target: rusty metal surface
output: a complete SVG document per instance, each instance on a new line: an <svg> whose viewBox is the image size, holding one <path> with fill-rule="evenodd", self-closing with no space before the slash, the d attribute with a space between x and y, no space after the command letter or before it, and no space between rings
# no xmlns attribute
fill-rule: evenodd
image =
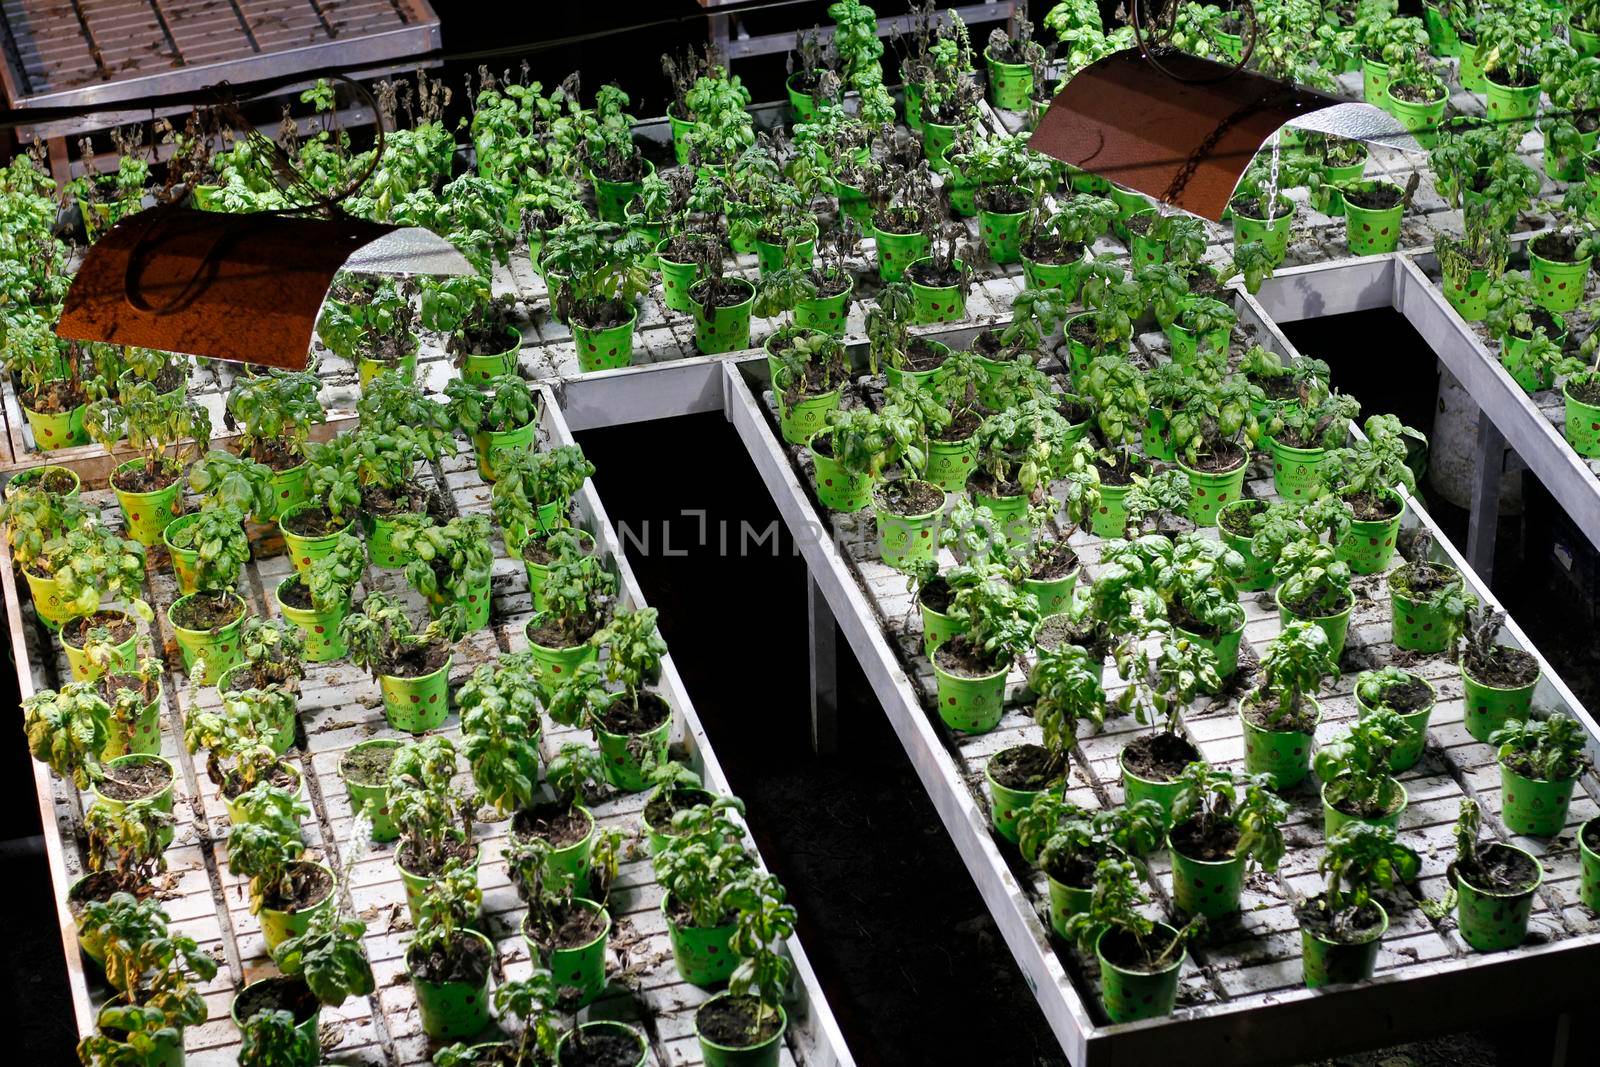
<svg viewBox="0 0 1600 1067"><path fill-rule="evenodd" d="M1159 68L1135 48L1116 53L1084 69L1055 96L1029 143L1036 150L1213 221L1219 221L1238 180L1257 150L1283 125L1330 107L1352 105L1336 98L1243 70L1222 78L1229 68L1182 52L1164 55ZM1171 70L1193 81L1170 78L1161 68Z"/></svg>
<svg viewBox="0 0 1600 1067"><path fill-rule="evenodd" d="M357 260L362 269L391 273L425 270L430 273L458 273L471 268L443 239L426 231L347 218L323 219L261 214L238 215L159 206L126 218L90 247L68 293L56 333L64 337L147 347L232 361L299 369L305 366L317 315L335 274L368 245L384 251Z"/></svg>

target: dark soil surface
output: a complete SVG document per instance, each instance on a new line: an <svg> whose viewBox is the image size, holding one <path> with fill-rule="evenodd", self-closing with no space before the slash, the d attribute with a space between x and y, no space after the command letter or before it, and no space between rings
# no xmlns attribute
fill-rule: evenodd
<svg viewBox="0 0 1600 1067"><path fill-rule="evenodd" d="M876 211L873 218L874 229L892 236L908 236L920 231L920 216L917 212L899 208L883 208Z"/></svg>
<svg viewBox="0 0 1600 1067"><path fill-rule="evenodd" d="M59 495L65 495L73 490L77 484L69 471L61 468L48 468L41 474L30 478L23 475L14 476L8 484L8 488L19 488L25 485L35 486Z"/></svg>
<svg viewBox="0 0 1600 1067"><path fill-rule="evenodd" d="M296 512L282 522L283 528L297 536L309 538L330 535L344 530L350 523L349 517L334 518L325 508L308 507Z"/></svg>
<svg viewBox="0 0 1600 1067"><path fill-rule="evenodd" d="M1035 643L1042 649L1054 649L1069 643L1085 648L1093 654L1097 652L1103 655L1103 637L1097 633L1092 620L1074 620L1063 614L1057 614L1043 621L1035 633Z"/></svg>
<svg viewBox="0 0 1600 1067"><path fill-rule="evenodd" d="M1119 465L1107 464L1099 460L1094 461L1102 483L1117 486L1131 485L1133 481L1132 474L1140 469L1138 459L1126 471Z"/></svg>
<svg viewBox="0 0 1600 1067"><path fill-rule="evenodd" d="M649 733L659 727L670 718L671 709L662 698L650 693L640 693L635 701L617 700L604 712L596 716L599 725L608 732L616 735L635 736Z"/></svg>
<svg viewBox="0 0 1600 1067"><path fill-rule="evenodd" d="M737 278L706 278L695 283L690 290L691 299L703 306L721 308L738 306L750 298L753 292L750 282Z"/></svg>
<svg viewBox="0 0 1600 1067"><path fill-rule="evenodd" d="M143 679L135 675L121 674L106 674L96 681L97 689L101 696L108 704L113 702L117 692L125 689L142 693L147 703L155 699L159 691L159 682L152 679L148 683Z"/></svg>
<svg viewBox="0 0 1600 1067"><path fill-rule="evenodd" d="M97 783L98 791L110 800L131 801L158 794L172 782L172 772L168 764L154 759L105 768L105 776Z"/></svg>
<svg viewBox="0 0 1600 1067"><path fill-rule="evenodd" d="M1284 601L1284 607L1288 608L1290 612L1305 619L1322 618L1329 617L1340 614L1353 601L1351 597L1346 597L1334 606L1325 610L1319 609L1309 601L1303 601L1292 603Z"/></svg>
<svg viewBox="0 0 1600 1067"><path fill-rule="evenodd" d="M329 872L309 862L298 862L290 874L293 890L292 895L286 898L274 892L265 895L265 906L278 911L300 911L315 905L325 899L334 889L333 879Z"/></svg>
<svg viewBox="0 0 1600 1067"><path fill-rule="evenodd" d="M130 887L114 870L104 870L89 874L73 886L68 895L68 905L74 915L79 915L89 903L108 901L115 893L133 891L136 887Z"/></svg>
<svg viewBox="0 0 1600 1067"><path fill-rule="evenodd" d="M115 488L131 493L143 493L154 492L171 485L178 477L180 472L172 465L164 460L152 467L148 463L114 471L111 477L111 482Z"/></svg>
<svg viewBox="0 0 1600 1067"><path fill-rule="evenodd" d="M1082 257L1085 246L1080 243L1065 243L1053 235L1041 234L1028 237L1022 245L1022 254L1029 260L1042 265L1062 265L1076 262Z"/></svg>
<svg viewBox="0 0 1600 1067"><path fill-rule="evenodd" d="M825 273L820 269L814 269L809 272L809 278L817 288L817 296L819 300L836 296L850 288L851 280L848 275L833 273Z"/></svg>
<svg viewBox="0 0 1600 1067"><path fill-rule="evenodd" d="M1560 263L1576 263L1577 242L1574 236L1567 234L1548 232L1535 237L1531 242L1531 250L1544 259Z"/></svg>
<svg viewBox="0 0 1600 1067"><path fill-rule="evenodd" d="M1422 679L1408 675L1407 682L1387 685L1383 691L1384 705L1400 714L1414 713L1421 710L1435 700L1434 693Z"/></svg>
<svg viewBox="0 0 1600 1067"><path fill-rule="evenodd" d="M642 154L636 152L632 156L617 160L608 157L590 165L594 174L603 180L620 183L642 180L646 173L646 161Z"/></svg>
<svg viewBox="0 0 1600 1067"><path fill-rule="evenodd" d="M1233 471L1243 465L1248 457L1244 450L1231 442L1224 441L1212 452L1200 455L1194 463L1188 465L1193 469L1202 473L1219 474Z"/></svg>
<svg viewBox="0 0 1600 1067"><path fill-rule="evenodd" d="M409 971L414 977L437 983L458 981L474 985L481 984L487 975L492 962L490 952L481 940L462 932L456 934L454 941L445 949L420 958L412 949L407 952L406 961Z"/></svg>
<svg viewBox="0 0 1600 1067"><path fill-rule="evenodd" d="M941 578L935 578L923 586L918 594L922 605L939 614L947 614L953 599L953 595L951 591Z"/></svg>
<svg viewBox="0 0 1600 1067"><path fill-rule="evenodd" d="M948 359L950 352L947 347L936 347L925 338L917 337L911 340L906 348L903 370L915 372L931 371L938 368Z"/></svg>
<svg viewBox="0 0 1600 1067"><path fill-rule="evenodd" d="M1381 522L1394 518L1402 510L1403 504L1394 495L1368 492L1361 492L1344 498L1351 506L1354 517L1358 521Z"/></svg>
<svg viewBox="0 0 1600 1067"><path fill-rule="evenodd" d="M1034 744L1021 744L1001 750L988 762L988 773L1003 786L1020 791L1041 791L1061 778L1066 769L1065 764L1043 746Z"/></svg>
<svg viewBox="0 0 1600 1067"><path fill-rule="evenodd" d="M291 575L289 580L281 584L278 590L278 595L281 601L288 606L307 611L314 609L315 604L303 580L297 575Z"/></svg>
<svg viewBox="0 0 1600 1067"><path fill-rule="evenodd" d="M1029 578L1038 581L1049 581L1058 580L1067 576L1078 566L1078 557L1068 544L1062 541L1051 539L1036 542L1033 549Z"/></svg>
<svg viewBox="0 0 1600 1067"><path fill-rule="evenodd" d="M588 834L592 825L591 819L578 809L558 803L548 803L517 811L513 818L512 833L524 837L542 839L556 849L576 844Z"/></svg>
<svg viewBox="0 0 1600 1067"><path fill-rule="evenodd" d="M670 834L672 821L677 813L701 805L708 805L714 801L715 795L703 789L676 788L667 790L655 790L643 809L643 818L647 826L658 833Z"/></svg>
<svg viewBox="0 0 1600 1067"><path fill-rule="evenodd" d="M941 669L952 675L971 678L984 677L992 674L999 668L991 656L972 646L963 635L957 635L939 646L935 653L934 660Z"/></svg>
<svg viewBox="0 0 1600 1067"><path fill-rule="evenodd" d="M604 912L574 902L569 903L551 915L553 929L537 928L530 922L528 926L529 931L546 950L575 949L591 943L604 932L607 926L607 919Z"/></svg>
<svg viewBox="0 0 1600 1067"><path fill-rule="evenodd" d="M953 266L940 269L931 261L914 263L906 272L906 278L928 288L945 288L957 286L961 280L961 274Z"/></svg>
<svg viewBox="0 0 1600 1067"><path fill-rule="evenodd" d="M292 1013L297 1024L305 1022L312 1018L320 1008L320 1002L302 980L281 977L263 981L248 988L239 995L236 1005L236 1011L240 1018L247 1021L261 1012L280 1010Z"/></svg>
<svg viewBox="0 0 1600 1067"><path fill-rule="evenodd" d="M1185 632L1198 635L1210 640L1217 640L1224 632L1220 626L1206 624L1192 614L1185 603L1175 600L1169 607L1172 623Z"/></svg>
<svg viewBox="0 0 1600 1067"><path fill-rule="evenodd" d="M450 645L442 639L424 646L406 650L398 654L384 654L379 669L381 674L399 678L420 678L431 674L443 667L450 654Z"/></svg>
<svg viewBox="0 0 1600 1067"><path fill-rule="evenodd" d="M1441 89L1437 83L1421 84L1396 80L1391 82L1389 86L1390 93L1397 98L1413 104L1429 104L1437 102L1441 95Z"/></svg>
<svg viewBox="0 0 1600 1067"><path fill-rule="evenodd" d="M1592 821L1583 828L1583 841L1590 851L1600 854L1600 821Z"/></svg>
<svg viewBox="0 0 1600 1067"><path fill-rule="evenodd" d="M562 1067L633 1067L639 1056L638 1042L632 1035L607 1028L597 1031L577 1031L583 1038L573 1037L562 1046L561 1059Z"/></svg>
<svg viewBox="0 0 1600 1067"><path fill-rule="evenodd" d="M633 309L621 300L590 298L574 306L571 315L571 319L588 330L603 330L620 326L629 321L632 316ZM501 349L492 350L497 352L505 350L503 345Z"/></svg>
<svg viewBox="0 0 1600 1067"><path fill-rule="evenodd" d="M925 481L898 479L883 484L874 491L874 498L879 507L893 515L906 516L926 515L944 504L945 494L939 487Z"/></svg>
<svg viewBox="0 0 1600 1067"><path fill-rule="evenodd" d="M293 791L297 788L299 781L294 772L290 770L288 765L280 761L273 768L266 778L275 786ZM229 774L220 786L221 790L227 799L234 799L245 791L243 783L237 774Z"/></svg>
<svg viewBox="0 0 1600 1067"><path fill-rule="evenodd" d="M1561 337L1567 332L1566 326L1544 307L1534 307L1527 310L1533 324L1534 329L1543 329L1547 337L1554 339Z"/></svg>
<svg viewBox="0 0 1600 1067"><path fill-rule="evenodd" d="M24 408L42 414L64 414L87 402L87 397L81 386L64 379L43 382L37 390L24 390L19 396L19 401Z"/></svg>
<svg viewBox="0 0 1600 1067"><path fill-rule="evenodd" d="M408 842L402 841L396 852L396 861L413 874L425 877L433 876L449 859L454 858L470 863L477 854L478 848L475 842L459 840L453 837L448 839L444 848L445 856L443 861L437 866L422 863L416 859Z"/></svg>
<svg viewBox="0 0 1600 1067"><path fill-rule="evenodd" d="M93 629L103 626L109 630L109 640L114 645L119 645L136 634L136 626L130 617L123 613L110 611L97 611L93 615L80 617L64 625L61 632L64 640L75 648L83 649Z"/></svg>
<svg viewBox="0 0 1600 1067"><path fill-rule="evenodd" d="M1493 893L1516 893L1532 889L1539 881L1540 873L1537 863L1523 852L1491 841L1478 850L1477 862L1470 866L1457 862L1454 866L1455 874L1476 888Z"/></svg>
<svg viewBox="0 0 1600 1067"><path fill-rule="evenodd" d="M1285 400L1298 396L1298 390L1291 377L1287 374L1270 377L1263 377L1252 374L1246 374L1247 379L1252 383L1262 388L1267 400Z"/></svg>
<svg viewBox="0 0 1600 1067"><path fill-rule="evenodd" d="M964 441L972 437L981 425L981 419L972 411L964 410L956 414L949 426L933 439L943 442L957 442Z"/></svg>
<svg viewBox="0 0 1600 1067"><path fill-rule="evenodd" d="M995 327L981 331L973 341L973 350L984 357L994 359L1002 358L1005 351L1005 346L1001 339L1001 330ZM1014 357L1015 352L1009 354Z"/></svg>
<svg viewBox="0 0 1600 1067"><path fill-rule="evenodd" d="M420 486L403 486L393 489L374 487L363 490L362 505L365 511L372 516L390 518L404 514L423 513L429 511L429 494Z"/></svg>
<svg viewBox="0 0 1600 1067"><path fill-rule="evenodd" d="M493 356L506 352L519 343L518 335L502 322L469 322L455 334L451 336L445 347L451 356L473 355Z"/></svg>
<svg viewBox="0 0 1600 1067"><path fill-rule="evenodd" d="M1390 590L1397 590L1411 599L1423 601L1452 584L1461 581L1460 575L1454 569L1432 563L1407 563L1396 569L1389 577Z"/></svg>
<svg viewBox="0 0 1600 1067"><path fill-rule="evenodd" d="M304 462L304 458L297 447L284 439L276 438L262 438L252 442L249 456L256 461L264 464L276 472L290 470Z"/></svg>
<svg viewBox="0 0 1600 1067"><path fill-rule="evenodd" d="M1095 883L1095 874L1100 855L1087 853L1067 853L1063 851L1055 854L1046 869L1047 874L1056 881L1064 885L1081 889L1091 889Z"/></svg>
<svg viewBox="0 0 1600 1067"><path fill-rule="evenodd" d="M1136 214L1127 219L1125 224L1130 234L1136 234L1142 236L1146 236L1158 220L1157 216L1153 214Z"/></svg>
<svg viewBox="0 0 1600 1067"><path fill-rule="evenodd" d="M997 214L1017 214L1027 211L1028 201L1026 193L1018 188L1006 187L988 187L979 191L975 199L979 208Z"/></svg>
<svg viewBox="0 0 1600 1067"><path fill-rule="evenodd" d="M1291 716L1275 722L1268 719L1264 707L1248 697L1240 704L1242 716L1253 725L1265 730L1287 732L1291 731L1309 734L1315 729L1315 712L1311 710L1309 703L1299 711L1298 718Z"/></svg>
<svg viewBox="0 0 1600 1067"><path fill-rule="evenodd" d="M1378 183L1368 188L1356 188L1343 190L1344 200L1366 210L1384 210L1391 209L1400 203L1404 195L1403 191L1387 183Z"/></svg>
<svg viewBox="0 0 1600 1067"><path fill-rule="evenodd" d="M1188 858L1208 862L1217 862L1230 859L1234 856L1240 836L1239 827L1233 822L1221 819L1192 819L1173 827L1170 833L1170 840L1175 850Z"/></svg>
<svg viewBox="0 0 1600 1067"><path fill-rule="evenodd" d="M1065 327L1066 336L1073 340L1092 349L1095 345L1098 339L1092 319L1087 317L1076 317L1068 321Z"/></svg>
<svg viewBox="0 0 1600 1067"><path fill-rule="evenodd" d="M176 625L188 630L203 632L215 630L232 622L244 613L244 604L236 595L226 592L201 592L192 595L171 609L172 622Z"/></svg>
<svg viewBox="0 0 1600 1067"><path fill-rule="evenodd" d="M1241 537L1249 537L1254 534L1250 521L1251 517L1266 510L1266 503L1252 500L1250 507L1242 507L1220 511L1218 517L1219 525L1233 535Z"/></svg>
<svg viewBox="0 0 1600 1067"><path fill-rule="evenodd" d="M539 565L548 566L556 560L556 553L549 547L549 539L555 531L549 533L532 532L524 543L522 554L524 560ZM595 547L592 539L580 533L578 537L580 550L584 555L593 555Z"/></svg>
<svg viewBox="0 0 1600 1067"><path fill-rule="evenodd" d="M1151 734L1143 734L1127 744L1123 751L1122 763L1129 771L1143 779L1168 782L1176 780L1189 764L1202 758L1197 749L1187 740L1180 735L1163 731Z"/></svg>
<svg viewBox="0 0 1600 1067"><path fill-rule="evenodd" d="M1319 895L1297 911L1297 917L1303 927L1326 939L1351 943L1357 943L1367 940L1382 925L1382 917L1377 907L1371 904L1365 905L1353 922L1347 921L1334 925L1335 916L1330 916L1325 907L1325 899Z"/></svg>
<svg viewBox="0 0 1600 1067"><path fill-rule="evenodd" d="M985 470L976 470L968 477L968 486L985 496L998 498L1023 496L1023 488L1019 482L997 482L991 473Z"/></svg>
<svg viewBox="0 0 1600 1067"><path fill-rule="evenodd" d="M779 1020L776 1012L758 1013L759 1001L749 996L729 996L719 998L704 1005L696 1011L696 1022L700 1033L715 1043L726 1047L743 1048L761 1044L778 1032ZM755 1024L759 1013L763 1015L759 1027Z"/></svg>
<svg viewBox="0 0 1600 1067"><path fill-rule="evenodd" d="M1057 411L1072 425L1082 424L1088 421L1093 415L1093 408L1085 402L1074 399L1064 399L1057 404Z"/></svg>
<svg viewBox="0 0 1600 1067"><path fill-rule="evenodd" d="M1145 940L1143 948L1133 936L1122 931L1117 931L1106 936L1099 944L1099 950L1106 960L1125 970L1153 973L1167 969L1174 961L1182 956L1182 950L1176 950L1167 956L1162 956L1171 943L1158 928L1155 934Z"/></svg>
<svg viewBox="0 0 1600 1067"><path fill-rule="evenodd" d="M349 750L340 758L339 773L344 779L359 785L374 786L386 785L390 767L399 748L390 746L374 746L366 748Z"/></svg>
<svg viewBox="0 0 1600 1067"><path fill-rule="evenodd" d="M1283 214L1292 209L1280 202L1274 205L1274 212L1271 220L1262 219L1259 209L1259 201L1252 198L1244 198L1240 197L1233 200L1229 205L1234 215L1255 221L1271 221L1281 218Z"/></svg>
<svg viewBox="0 0 1600 1067"><path fill-rule="evenodd" d="M1600 378L1575 378L1567 384L1567 390L1572 397L1583 403L1593 406L1600 406Z"/></svg>
<svg viewBox="0 0 1600 1067"><path fill-rule="evenodd" d="M1348 816L1365 819L1373 819L1383 817L1394 813L1399 807L1405 803L1405 794L1396 791L1391 803L1386 806L1380 806L1373 804L1351 804L1346 800L1331 805L1338 811Z"/></svg>

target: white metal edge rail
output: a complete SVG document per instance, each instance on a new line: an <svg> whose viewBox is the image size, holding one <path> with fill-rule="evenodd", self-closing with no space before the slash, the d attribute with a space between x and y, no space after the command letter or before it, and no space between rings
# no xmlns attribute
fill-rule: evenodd
<svg viewBox="0 0 1600 1067"><path fill-rule="evenodd" d="M790 1010L791 1023L796 1024L806 1056L804 1061L816 1067L855 1067L855 1062L797 934L787 942L788 953L795 966L799 1010ZM669 652L663 658L660 685L682 717L683 739L694 759L700 764L704 783L714 791L731 796L733 792ZM595 525L594 536L615 564L627 599L638 605L648 605L592 480L586 480L578 492L579 504ZM542 417L554 445L569 445L577 443L559 405L549 387L540 387L544 397ZM755 850L753 838L748 844Z"/></svg>
<svg viewBox="0 0 1600 1067"><path fill-rule="evenodd" d="M805 495L789 461L766 425L765 415L735 362L725 364L726 412L795 539L816 583L850 644L933 803L1059 1042L1074 1065L1086 1062L1086 1036L1094 1024L1050 944L1032 904L1012 874L994 842L987 815L961 783L962 772L929 721L868 602Z"/></svg>

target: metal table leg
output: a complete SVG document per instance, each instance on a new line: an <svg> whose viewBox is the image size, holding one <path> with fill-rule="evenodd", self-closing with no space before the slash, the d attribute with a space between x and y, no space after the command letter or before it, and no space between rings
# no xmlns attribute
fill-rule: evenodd
<svg viewBox="0 0 1600 1067"><path fill-rule="evenodd" d="M1470 514L1465 555L1471 566L1486 583L1492 581L1492 576L1499 515L1499 502L1507 448L1505 439L1488 415L1480 413L1479 419Z"/></svg>

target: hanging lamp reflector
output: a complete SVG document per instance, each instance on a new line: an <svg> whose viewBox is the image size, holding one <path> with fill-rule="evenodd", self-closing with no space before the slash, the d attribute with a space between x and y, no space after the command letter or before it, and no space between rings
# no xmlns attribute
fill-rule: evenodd
<svg viewBox="0 0 1600 1067"><path fill-rule="evenodd" d="M223 213L162 205L125 217L89 249L69 290L55 331L63 338L145 347L227 361L296 369L305 368L317 317L335 275L341 270L396 274L468 275L474 268L449 242L424 228L395 226L342 216L324 218L265 213Z"/></svg>
<svg viewBox="0 0 1600 1067"><path fill-rule="evenodd" d="M1032 149L1199 216L1219 222L1240 177L1264 144L1285 125L1382 144L1405 151L1422 151L1412 136L1390 115L1371 105L1348 101L1181 52L1166 52L1154 62L1137 47L1116 52L1083 69L1054 97L1029 142Z"/></svg>

